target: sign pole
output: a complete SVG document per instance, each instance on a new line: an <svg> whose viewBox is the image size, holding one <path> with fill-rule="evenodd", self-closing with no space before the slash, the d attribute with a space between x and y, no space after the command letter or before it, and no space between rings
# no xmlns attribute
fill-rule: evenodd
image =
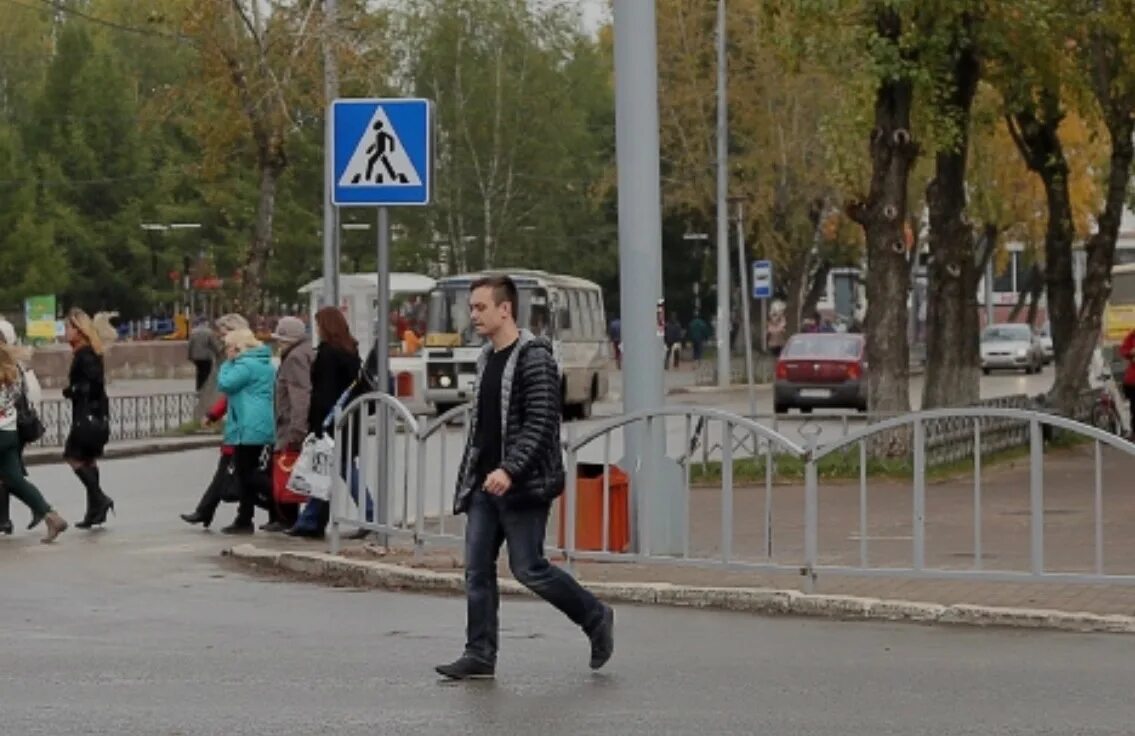
<svg viewBox="0 0 1135 736"><path fill-rule="evenodd" d="M378 207L377 234L377 322L374 341L376 360L376 378L377 392L389 392L389 345L388 333L390 321L390 234L389 211L387 207ZM390 420L390 409L383 405L377 440L378 476L375 502L376 506L375 521L384 525L388 522L390 473L388 453L389 443L384 431L391 428L393 424ZM381 534L378 541L381 546L388 546L388 535Z"/></svg>
<svg viewBox="0 0 1135 736"><path fill-rule="evenodd" d="M755 418L757 412L754 379L753 352L753 345L751 329L749 290L746 265L747 260L743 219L743 203L738 199L736 228L737 228L739 274L741 281L741 307L744 333L747 388L749 408L749 416ZM765 300L761 300L763 306Z"/></svg>
<svg viewBox="0 0 1135 736"><path fill-rule="evenodd" d="M331 141L328 164L332 182L331 203L337 207L377 207L377 267L375 339L374 346L376 391L390 394L390 259L391 232L389 206L427 206L431 199L432 153L432 114L429 100L418 98L355 98L335 100L331 105ZM375 410L376 430L374 447L377 470L374 522L381 525L389 524L389 488L393 473L390 464L398 458L390 456L397 421L392 406L383 401ZM364 478L358 501L365 510L368 477ZM379 534L380 544L388 544L388 534Z"/></svg>

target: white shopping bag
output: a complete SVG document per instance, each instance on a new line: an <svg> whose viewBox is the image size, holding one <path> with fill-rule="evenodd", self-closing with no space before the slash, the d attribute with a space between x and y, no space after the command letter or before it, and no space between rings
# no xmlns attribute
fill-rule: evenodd
<svg viewBox="0 0 1135 736"><path fill-rule="evenodd" d="M317 437L312 433L305 438L300 455L295 464L287 484L287 489L298 494L325 501L329 500L333 479L333 453L335 448L333 439L329 436Z"/></svg>

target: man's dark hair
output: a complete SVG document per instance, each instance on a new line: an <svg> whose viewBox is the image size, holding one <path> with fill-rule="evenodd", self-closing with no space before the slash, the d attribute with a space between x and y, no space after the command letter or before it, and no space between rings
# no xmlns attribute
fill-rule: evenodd
<svg viewBox="0 0 1135 736"><path fill-rule="evenodd" d="M519 302L518 290L514 281L508 275L493 275L482 277L474 281L470 287L470 293L485 286L492 290L493 300L496 306L500 306L503 302L508 302L512 305L511 314L515 322L517 317Z"/></svg>

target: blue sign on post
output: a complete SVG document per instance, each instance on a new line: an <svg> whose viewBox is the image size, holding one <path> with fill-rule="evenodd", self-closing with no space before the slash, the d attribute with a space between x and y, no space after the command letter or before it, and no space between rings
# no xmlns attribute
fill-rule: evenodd
<svg viewBox="0 0 1135 736"><path fill-rule="evenodd" d="M771 261L766 260L752 261L752 294L754 299L771 299L773 295L773 269Z"/></svg>
<svg viewBox="0 0 1135 736"><path fill-rule="evenodd" d="M431 105L428 100L412 98L335 100L331 105L333 181L332 202L337 206L420 206L429 204L431 191L432 134Z"/></svg>

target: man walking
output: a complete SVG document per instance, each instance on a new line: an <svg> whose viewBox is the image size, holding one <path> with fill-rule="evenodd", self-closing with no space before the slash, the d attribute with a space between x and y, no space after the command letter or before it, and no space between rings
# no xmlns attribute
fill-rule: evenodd
<svg viewBox="0 0 1135 736"><path fill-rule="evenodd" d="M471 321L478 334L487 340L479 360L475 411L458 478L454 512L468 514L465 535L465 577L467 604L467 629L465 653L454 662L436 667L438 674L457 680L494 677L498 644L498 593L496 563L502 542L508 542L509 566L516 579L564 613L585 632L591 643L590 667L598 670L613 654L614 610L599 601L564 570L551 565L542 552L551 502L562 493L565 481L560 441L561 394L558 373L549 342L517 327L515 319L519 296L514 282L507 276L490 276L475 281L471 287Z"/></svg>
<svg viewBox="0 0 1135 736"><path fill-rule="evenodd" d="M199 319L195 328L188 338L188 357L196 369L196 391L200 392L210 377L213 367L214 360L219 352L217 341L206 320Z"/></svg>

